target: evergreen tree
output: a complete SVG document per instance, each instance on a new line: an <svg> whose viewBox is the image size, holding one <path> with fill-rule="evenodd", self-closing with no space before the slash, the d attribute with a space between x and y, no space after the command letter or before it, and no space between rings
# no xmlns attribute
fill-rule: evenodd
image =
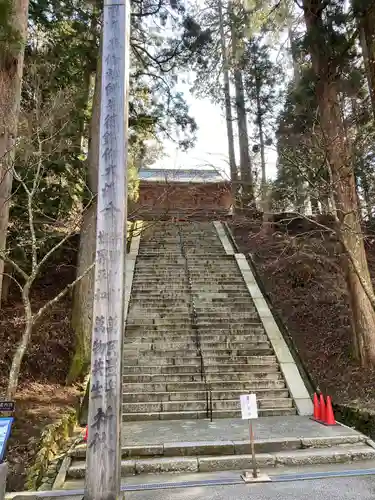
<svg viewBox="0 0 375 500"><path fill-rule="evenodd" d="M332 193L335 203L336 232L343 248L342 269L345 275L352 313L353 347L354 352L363 365L373 365L375 361L375 297L368 268L359 215L354 169L340 94L340 77L347 72L351 61L352 43L347 28L347 18L342 9L342 3L304 0L303 4L306 27L306 46L311 59L325 156L331 180Z"/></svg>

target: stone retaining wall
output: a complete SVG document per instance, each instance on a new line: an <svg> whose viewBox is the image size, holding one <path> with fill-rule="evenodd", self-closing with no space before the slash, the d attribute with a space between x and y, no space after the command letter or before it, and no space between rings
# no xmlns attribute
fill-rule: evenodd
<svg viewBox="0 0 375 500"><path fill-rule="evenodd" d="M357 431L361 432L373 440L375 440L375 411L371 410L364 410L350 406L346 406L334 403L333 406L335 414L335 419L350 427L354 427Z"/></svg>
<svg viewBox="0 0 375 500"><path fill-rule="evenodd" d="M76 425L77 415L76 410L71 408L63 417L53 424L48 425L43 432L33 466L29 469L26 482L26 486L28 490L51 490L60 465L67 450L71 447L73 433Z"/></svg>

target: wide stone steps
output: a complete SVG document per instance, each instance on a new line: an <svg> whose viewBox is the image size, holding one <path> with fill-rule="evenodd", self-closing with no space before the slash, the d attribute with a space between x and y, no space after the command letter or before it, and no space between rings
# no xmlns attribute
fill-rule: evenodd
<svg viewBox="0 0 375 500"><path fill-rule="evenodd" d="M204 378L208 384L230 381L230 382L237 381L246 382L250 384L256 380L283 380L282 375L278 370L277 367L271 367L260 366L254 367L252 371L222 372L218 371L209 373L205 372ZM201 371L176 373L154 373L145 371L142 373L124 373L123 378L123 383L134 383L143 382L147 383L164 382L177 382L181 383L186 382L202 382L202 375Z"/></svg>
<svg viewBox="0 0 375 500"><path fill-rule="evenodd" d="M259 418L254 422L257 465L262 468L295 467L297 471L312 464L335 464L362 461L362 469L375 458L375 449L367 444L364 436L341 426L325 427L306 417L296 416L298 400L293 401L280 367L234 256L227 255L212 223L152 223L141 237L126 324L123 359L123 388L122 399L123 439L121 471L124 477L143 474L236 471L250 470L251 464L248 422L241 420L240 394L256 393ZM84 480L86 445L75 447L67 473L72 489Z"/></svg>
<svg viewBox="0 0 375 500"><path fill-rule="evenodd" d="M124 359L127 364L124 368L124 373L142 373L143 370L150 373L188 373L193 371L196 367L201 366L201 358L198 354L194 357L172 358L161 358L149 356L140 358L125 357ZM216 356L211 358L204 357L204 373L214 373L219 372L221 368L223 372L248 371L253 371L255 367L261 367L268 371L278 364L268 360L256 359L252 356L246 357L232 357Z"/></svg>
<svg viewBox="0 0 375 500"><path fill-rule="evenodd" d="M232 381L211 382L208 384L202 381L200 382L169 383L127 383L123 388L130 393L140 394L144 392L149 393L157 392L158 393L169 392L173 393L177 392L179 393L188 391L193 392L202 392L206 393L207 389L214 391L222 391L226 392L231 391L243 391L250 392L266 390L270 390L285 389L285 382L281 380L254 380L250 382Z"/></svg>
<svg viewBox="0 0 375 500"><path fill-rule="evenodd" d="M157 392L123 392L123 403L137 403L179 401L206 401L207 397L207 390L195 391L186 391L175 392L173 391ZM224 391L226 390L214 390L210 389L210 395L213 401L220 400L239 400L240 396L244 392L240 389ZM281 389L253 389L259 399L282 398L288 398L289 394L287 388Z"/></svg>
<svg viewBox="0 0 375 500"><path fill-rule="evenodd" d="M139 345L128 343L124 344L124 353L125 357L142 355L151 351L153 355L158 356L175 357L181 355L188 355L192 356L196 355L197 347L194 341L190 343L181 343L176 345L176 343L162 342L158 345L148 343ZM263 354L272 354L272 350L269 342L250 343L237 345L231 345L227 341L228 347L216 343L211 344L203 343L205 344L200 343L200 348L203 355L211 357L215 354L221 355L226 354L230 356L237 356L241 354L245 356L249 356ZM271 351L271 352L261 352L263 351Z"/></svg>
<svg viewBox="0 0 375 500"><path fill-rule="evenodd" d="M124 352L134 351L136 350L140 352L155 351L162 350L168 347L168 350L177 351L181 349L188 350L193 350L197 348L196 337L193 335L185 340L178 336L177 336L171 341L169 337L162 340L157 337L157 339L153 341L149 341L146 339L141 339L137 338L133 339L129 338L125 339ZM251 337L247 342L243 340L234 340L230 337L218 336L212 342L204 340L200 336L199 344L202 351L215 351L217 348L222 349L226 348L228 349L237 350L263 348L268 348L270 344L266 337L259 335L258 338Z"/></svg>
<svg viewBox="0 0 375 500"><path fill-rule="evenodd" d="M155 317L153 318L130 318L127 327L133 329L131 331L156 331L160 332L164 330L169 330L170 332L181 331L189 331L193 329L193 323L191 318L185 320L177 319ZM244 318L242 321L241 318L235 318L231 321L229 317L222 318L222 320L213 322L208 318L201 318L197 317L195 322L195 326L203 335L205 330L213 332L220 331L226 333L230 332L234 334L237 334L242 332L247 333L253 330L255 327L260 326L256 319L257 318Z"/></svg>
<svg viewBox="0 0 375 500"><path fill-rule="evenodd" d="M161 341L166 340L184 340L193 336L196 338L196 332L192 333L192 325L184 324L174 328L166 328L153 325L131 325L126 328L125 337L125 341L138 338L142 340L150 337L156 340L160 339ZM252 324L245 329L229 327L225 328L211 328L207 325L201 325L198 330L200 341L212 342L229 339L238 340L248 340L252 339L257 340L261 336L263 339L264 332L262 328Z"/></svg>
<svg viewBox="0 0 375 500"><path fill-rule="evenodd" d="M125 332L123 379L125 386L123 413L125 420L160 419L207 418L207 391L212 390L212 413L218 418L239 416L239 397L243 391L254 390L259 396L261 415L286 415L296 413L271 345L266 335L244 281L233 256L226 255L213 224L175 224L150 227L142 236L137 257Z"/></svg>
<svg viewBox="0 0 375 500"><path fill-rule="evenodd" d="M122 453L121 472L123 477L138 475L162 473L203 473L236 470L241 471L251 469L250 441L223 441L213 442L169 443L150 445L123 446ZM287 439L256 441L255 448L257 459L257 466L262 469L294 467L298 470L302 467L317 464L350 464L362 461L364 469L367 463L371 464L375 457L375 450L369 446L362 440L349 439L344 438L325 438L305 439L291 438ZM85 477L85 464L86 446L80 446L71 452L72 462L67 472L67 479L81 479Z"/></svg>
<svg viewBox="0 0 375 500"><path fill-rule="evenodd" d="M175 411L145 412L123 412L122 416L124 423L125 421L154 420L184 420L205 419L210 418L211 413L208 405L205 405L206 409L200 411L198 410ZM295 408L263 408L258 410L259 417L286 416L295 415L296 411ZM241 411L234 409L221 409L212 411L212 418L214 419L237 418L235 419L241 418Z"/></svg>
<svg viewBox="0 0 375 500"><path fill-rule="evenodd" d="M156 245L144 247L140 247L138 254L141 258L145 253L148 258L155 257L164 252L168 253L172 256L181 256L181 250L171 251L175 249L172 243L170 246L166 245ZM208 247L205 249L204 247L196 248L195 249L193 246L185 248L185 253L188 259L193 257L197 259L200 257L203 259L206 259L210 256L214 257L218 256L222 256L223 249L217 248Z"/></svg>
<svg viewBox="0 0 375 500"><path fill-rule="evenodd" d="M154 370L157 372L164 370L172 373L193 371L195 366L200 366L201 362L200 356L196 353L195 357L186 357L164 358L155 357L151 355L139 357L124 356L124 361L129 365L124 367L124 372L136 370ZM204 356L205 373L219 372L220 370L233 372L238 370L247 371L251 371L256 367L261 367L267 370L277 366L275 355L266 355L262 356L216 356L212 357ZM151 361L150 365L146 364Z"/></svg>
<svg viewBox="0 0 375 500"><path fill-rule="evenodd" d="M206 398L194 399L190 400L163 400L143 402L123 402L123 413L136 413L145 412L149 413L154 412L164 412L205 411L207 408L207 403ZM289 398L287 393L283 398L282 392L275 397L279 398L276 401L271 393L269 398L258 398L258 409L285 408L292 408L293 406L292 400ZM240 411L240 404L239 397L234 399L217 399L212 401L212 406L213 410L236 410Z"/></svg>

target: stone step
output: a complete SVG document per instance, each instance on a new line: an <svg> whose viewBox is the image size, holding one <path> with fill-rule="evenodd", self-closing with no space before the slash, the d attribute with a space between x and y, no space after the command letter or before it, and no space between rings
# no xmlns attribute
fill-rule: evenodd
<svg viewBox="0 0 375 500"><path fill-rule="evenodd" d="M236 284L241 285L245 285L244 281L242 276L224 276L217 273L203 274L205 273L192 273L189 269L189 276L191 283L195 285L200 284L209 284L211 283L215 285L220 284L227 285L225 284L234 285Z"/></svg>
<svg viewBox="0 0 375 500"><path fill-rule="evenodd" d="M173 315L166 307L157 309L145 308L143 310L130 306L129 312L126 320L133 319L139 319L140 321L147 320L164 320L169 319L173 321L181 320L183 322L190 320L191 322L192 312L188 310L177 312L173 310Z"/></svg>
<svg viewBox="0 0 375 500"><path fill-rule="evenodd" d="M247 328L252 328L261 326L260 320L255 318L245 318L241 319L233 318L232 322L230 319L223 321L211 321L208 319L198 317L196 321L199 329L206 327L211 329L221 329L225 328L233 331L239 329L243 331Z"/></svg>
<svg viewBox="0 0 375 500"><path fill-rule="evenodd" d="M141 368L147 365L157 368L166 367L170 368L173 367L178 371L181 366L197 367L201 365L202 358L206 372L216 371L219 365L222 365L223 371L235 371L235 366L240 367L245 371L250 370L252 366L267 366L276 364L276 360L272 359L272 350L270 350L261 353L262 356L255 355L247 356L232 356L228 355L218 356L214 355L210 357L206 354L200 355L198 350L190 357L169 357L153 356L151 350L149 354L134 354L130 355L124 354L124 361L128 366Z"/></svg>
<svg viewBox="0 0 375 500"><path fill-rule="evenodd" d="M134 361L125 357L124 363L128 363L123 368L123 374L160 374L164 375L171 374L177 375L201 373L201 358L197 357L190 361L187 357L179 362L186 364L168 364L168 361L165 362L161 361L159 363L153 359L142 360L142 362L147 362L151 364L139 364L137 359ZM256 365L252 363L246 364L237 363L233 364L222 362L215 364L208 364L205 358L203 361L203 371L206 375L219 374L223 375L227 373L233 374L239 372L255 372L261 370L265 372L272 373L279 371L277 363L265 363Z"/></svg>
<svg viewBox="0 0 375 500"><path fill-rule="evenodd" d="M227 339L235 341L258 341L267 338L262 327L246 329L241 328L234 330L229 328L220 330L203 327L194 330L191 325L184 325L184 328L172 329L155 328L142 325L135 328L131 325L127 325L125 332L125 342L127 338L133 342L135 339L149 341L152 339L162 341L184 341L188 339L194 339L199 338L201 342L220 342L225 343Z"/></svg>
<svg viewBox="0 0 375 500"><path fill-rule="evenodd" d="M179 455L169 456L155 456L151 458L129 458L121 461L121 473L124 477L139 474L172 473L195 473L200 472L204 473L211 472L237 470L242 471L251 469L251 454L239 454L215 455L209 452L209 456L193 455L183 456ZM272 452L263 452L257 453L257 464L259 468L280 467L298 467L310 465L346 463L364 461L364 465L375 458L375 449L363 444L346 445L323 448L300 449ZM85 459L76 459L68 469L67 478L80 479L85 477Z"/></svg>
<svg viewBox="0 0 375 500"><path fill-rule="evenodd" d="M170 332L154 330L148 331L147 329L141 328L135 331L126 329L125 334L125 343L150 343L156 346L163 347L166 343L172 347L175 343L186 345L191 343L194 348L198 340L201 345L221 346L223 348L227 346L236 348L236 343L256 344L260 342L268 342L266 335L246 333L234 333L228 330L221 331L218 335L203 332L194 329L191 327L181 331L172 329Z"/></svg>
<svg viewBox="0 0 375 500"><path fill-rule="evenodd" d="M187 356L185 357L196 355L197 346L194 339L189 343L185 342L173 343L166 341L162 341L158 343L124 343L124 352L127 355L137 355L151 352L157 356L161 356L174 357L179 354ZM253 343L231 344L228 340L227 344L213 343L209 344L200 342L199 346L204 356L207 355L211 358L214 354L221 355L226 353L230 356L241 354L247 356L263 354L272 354L270 343L265 341L263 342Z"/></svg>
<svg viewBox="0 0 375 500"><path fill-rule="evenodd" d="M233 318L238 321L244 319L251 319L255 317L257 313L250 299L246 305L239 305L235 304L222 306L220 305L209 305L197 307L194 303L194 310L196 311L197 317L212 320L225 319L229 319ZM170 317L176 320L180 317L184 318L192 313L191 303L189 301L175 309L173 305L164 303L162 299L157 302L143 300L136 302L138 301L131 300L130 305L129 312L136 313L146 317L152 314L157 314Z"/></svg>
<svg viewBox="0 0 375 500"><path fill-rule="evenodd" d="M191 289L193 293L212 292L234 293L243 291L244 295L247 291L247 295L249 295L245 284L241 285L224 284L216 285L218 284L204 282L204 283L194 283L191 284Z"/></svg>
<svg viewBox="0 0 375 500"><path fill-rule="evenodd" d="M191 442L183 442L145 445L126 445L122 446L121 453L122 458L151 458L149 457L210 456L247 455L250 450L250 444L249 440L228 441L222 440L221 441ZM276 439L255 439L254 445L255 453L259 454L268 453L289 453L290 451L297 452L297 450L306 451L332 449L332 447L342 450L355 447L359 445L361 450L366 449L366 454L369 447L365 445L364 436L358 434L350 436L334 436L306 438L293 438L287 437ZM68 453L74 459L86 458L86 444L80 444Z"/></svg>
<svg viewBox="0 0 375 500"><path fill-rule="evenodd" d="M154 358L150 356L141 358L124 356L124 361L128 365L123 367L125 373L139 373L143 370L150 373L192 373L197 367L201 365L201 357L197 355L195 358ZM254 371L261 368L265 371L273 371L277 368L277 363L274 356L253 356L251 357L238 357L228 358L220 357L210 358L204 357L204 371L207 373L227 372L246 371ZM146 362L150 363L148 366Z"/></svg>
<svg viewBox="0 0 375 500"><path fill-rule="evenodd" d="M206 398L202 400L188 400L182 401L178 400L168 401L146 402L124 402L122 405L123 413L143 413L168 412L205 411L207 408L207 403ZM258 409L287 408L293 408L293 401L289 397L281 398L261 399L257 400ZM236 410L240 411L240 403L239 398L235 399L228 399L212 400L212 406L213 410Z"/></svg>
<svg viewBox="0 0 375 500"><path fill-rule="evenodd" d="M256 318L245 318L242 320L235 318L230 322L229 318L225 318L221 321L215 322L205 318L196 317L188 319L180 319L170 317L166 318L149 318L145 319L137 318L128 318L126 328L132 327L138 330L141 328L159 330L175 330L186 329L190 330L192 327L192 319L200 332L202 329L216 330L220 329L226 332L231 331L241 333L246 333L246 330L256 327L260 328L260 320L256 320Z"/></svg>
<svg viewBox="0 0 375 500"><path fill-rule="evenodd" d="M135 393L152 392L177 392L190 391L194 392L205 391L208 389L215 391L239 391L249 393L268 389L270 390L285 389L285 382L282 380L269 380L254 380L250 382L240 381L229 381L211 382L207 384L204 382L189 382L175 383L171 382L147 383L128 383L124 384L124 390Z"/></svg>
<svg viewBox="0 0 375 500"><path fill-rule="evenodd" d="M210 260L203 262L189 258L188 263L189 268L195 271L208 272L212 271L213 272L223 273L228 272L228 273L233 271L238 276L238 266L236 261L231 258L231 260L220 258L215 258L214 260Z"/></svg>
<svg viewBox="0 0 375 500"><path fill-rule="evenodd" d="M185 271L186 265L186 260L183 258L178 258L173 261L165 262L159 260L161 259L157 259L157 261L152 262L141 260L143 259L138 259L135 267L136 271L145 271L149 272L160 271L164 271L168 270L179 271L181 270Z"/></svg>
<svg viewBox="0 0 375 500"><path fill-rule="evenodd" d="M212 311L219 314L221 310L226 311L226 312L236 310L240 312L253 311L256 309L250 295L243 300L239 300L234 297L229 297L222 301L216 300L204 301L198 297L191 295L189 295L187 291L184 297L184 301L174 298L180 304L175 308L171 298L167 298L161 295L150 297L146 295L142 296L134 293L131 299L131 304L137 304L138 307L147 308L159 308L168 307L172 310L182 310L190 306L191 301L193 298L194 307L201 312Z"/></svg>
<svg viewBox="0 0 375 500"><path fill-rule="evenodd" d="M159 312L163 314L173 312L173 314L190 314L191 310L190 300L185 303L178 303L178 305L172 305L166 302L165 304L162 298L157 299L144 299L136 301L132 300L130 302L130 309L137 312L147 314L147 312Z"/></svg>
<svg viewBox="0 0 375 500"><path fill-rule="evenodd" d="M175 359L182 359L193 358L197 356L197 347L193 346L189 349L186 345L184 349L176 350L172 350L168 343L164 343L164 348L148 350L130 348L126 345L124 348L124 356L128 359L135 357L138 359L152 359L156 358ZM264 355L272 355L273 351L270 345L265 345L255 346L252 348L246 347L240 350L227 348L224 345L222 349L215 347L212 349L208 349L204 346L200 345L200 349L205 360L208 359L214 359L214 360L227 357L230 359L241 357L257 356Z"/></svg>
<svg viewBox="0 0 375 500"><path fill-rule="evenodd" d="M207 390L203 390L199 391L162 392L123 392L123 402L126 403L157 402L180 401L206 401L208 395ZM289 394L287 389L283 388L284 389L254 389L258 399L283 398L288 398ZM222 390L211 390L211 396L213 401L218 400L233 400L237 398L239 400L240 396L244 392L240 389L228 391Z"/></svg>
<svg viewBox="0 0 375 500"><path fill-rule="evenodd" d="M248 290L244 290L243 292L239 291L237 292L231 291L230 293L226 291L222 293L223 297L217 297L218 292L212 291L204 292L196 291L192 294L194 298L198 301L198 300L203 304L207 303L218 304L224 304L233 299L240 303L247 304L250 297Z"/></svg>
<svg viewBox="0 0 375 500"><path fill-rule="evenodd" d="M167 338L171 336L178 336L183 338L185 335L190 337L193 333L193 328L192 324L185 323L176 327L166 327L163 325L140 325L138 324L132 325L127 324L125 331L125 336L139 337L155 337L160 339ZM229 333L226 331L227 335Z"/></svg>
<svg viewBox="0 0 375 500"><path fill-rule="evenodd" d="M240 381L243 382L251 383L258 380L283 380L282 375L277 366L267 367L262 366L253 371L243 371L220 373L206 373L202 376L199 370L194 373L184 372L186 373L154 373L145 371L142 373L123 373L123 384L128 382L133 383L154 383L161 382L170 383L174 382L178 383L191 382L202 382L203 376L208 384L215 383Z"/></svg>
<svg viewBox="0 0 375 500"><path fill-rule="evenodd" d="M168 292L179 293L183 292L186 293L190 293L189 285L187 280L183 282L179 283L175 280L168 282L166 280L154 281L150 279L146 281L134 281L132 284L132 291L137 292L142 292L146 290L151 290L151 289L155 292L161 292L159 293Z"/></svg>
<svg viewBox="0 0 375 500"><path fill-rule="evenodd" d="M238 281L243 280L242 275L238 273L238 268L234 266L230 268L220 265L216 268L205 266L200 268L192 265L188 262L183 261L179 264L169 265L153 265L155 266L137 264L135 268L137 275L142 277L148 275L155 277L163 276L168 278L168 271L174 275L184 277L186 276L186 270L188 270L191 277L195 277L199 279L204 276L210 279L222 279Z"/></svg>
<svg viewBox="0 0 375 500"><path fill-rule="evenodd" d="M167 267L167 266L176 267L185 266L186 261L184 257L178 256L171 258L166 259L161 256L156 260L149 260L141 257L137 257L136 267L143 268L151 268L149 269L159 268L164 266Z"/></svg>
<svg viewBox="0 0 375 500"><path fill-rule="evenodd" d="M265 334L264 329L260 322L254 322L244 325L235 325L237 326L230 325L228 328L227 326L223 328L217 327L213 328L208 325L200 325L198 329L199 334L201 338L207 338L212 337L216 335L221 335L237 337L246 336Z"/></svg>
<svg viewBox="0 0 375 500"><path fill-rule="evenodd" d="M131 413L131 412L122 414L123 421L161 420L180 420L205 419L210 418L210 412L208 408L203 411L198 411L168 412L167 411L159 412ZM265 408L257 410L259 417L281 416L296 415L296 408ZM231 418L241 418L241 411L232 409L225 409L221 410L213 410L212 415L212 419Z"/></svg>
<svg viewBox="0 0 375 500"><path fill-rule="evenodd" d="M158 337L154 340L147 338L135 338L125 337L124 346L124 350L132 350L136 349L142 351L152 350L156 351L160 349L162 350L168 347L168 350L177 350L184 349L191 350L196 349L197 343L196 335L192 335L185 338L176 336L171 341L171 337L163 339ZM203 351L204 350L210 351L218 348L223 349L227 348L237 350L261 348L266 348L270 346L270 342L268 341L266 336L257 336L251 337L246 341L242 339L238 340L237 339L233 340L233 336L218 336L217 339L208 341L203 337L198 334L198 343Z"/></svg>
<svg viewBox="0 0 375 500"><path fill-rule="evenodd" d="M247 311L237 311L232 309L226 308L221 308L216 311L211 310L211 308L207 308L203 311L196 310L197 316L197 322L205 322L207 321L216 323L220 320L226 320L235 322L242 322L242 320L252 320L258 317L256 310L249 307Z"/></svg>
<svg viewBox="0 0 375 500"><path fill-rule="evenodd" d="M167 317L177 318L175 315L176 309L174 312L173 317L169 312L167 307L145 307L141 308L131 303L129 310L127 318L139 317L140 320L145 317L148 319L152 319L155 317L159 319L164 319ZM178 317L184 320L191 317L192 313L188 308L183 309L181 308L178 313Z"/></svg>
<svg viewBox="0 0 375 500"><path fill-rule="evenodd" d="M172 291L168 288L169 289L159 291L154 289L142 290L137 290L134 288L132 288L131 300L135 299L142 300L152 301L157 300L176 303L174 302L179 301L190 301L191 297L187 288L184 292L184 290L176 290Z"/></svg>
<svg viewBox="0 0 375 500"><path fill-rule="evenodd" d="M181 277L175 276L171 273L161 279L160 280L158 275L151 276L149 277L138 272L137 278L134 277L132 283L133 288L140 288L147 285L151 294L157 287L162 289L168 287L165 291L169 291L167 290L170 289L178 292L179 290L183 291L190 290L190 284L187 276L185 275ZM152 281L152 287L149 286ZM150 280L148 283L148 279Z"/></svg>
<svg viewBox="0 0 375 500"><path fill-rule="evenodd" d="M152 285L159 285L159 283L164 285L168 285L169 283L173 283L175 285L180 284L183 286L187 286L187 277L185 273L181 274L170 273L167 277L167 275L164 276L159 274L152 274L154 275L142 273L137 275L133 279L133 283L132 281L134 287L138 286L147 285L150 287Z"/></svg>
<svg viewBox="0 0 375 500"><path fill-rule="evenodd" d="M158 303L163 303L168 305L168 307L172 307L177 301L181 304L182 302L185 306L190 303L191 299L190 295L186 294L180 294L178 298L173 294L159 294L155 293L153 297L150 293L138 293L132 292L130 304L136 303L140 303L144 304L145 302L149 303L153 303L154 301Z"/></svg>
<svg viewBox="0 0 375 500"><path fill-rule="evenodd" d="M224 301L220 302L210 302L202 303L202 301L193 297L194 304L195 310L201 314L203 314L205 311L214 312L219 315L220 311L230 312L228 313L235 312L256 311L254 304L250 297L242 301L238 301L234 298L230 297Z"/></svg>
<svg viewBox="0 0 375 500"><path fill-rule="evenodd" d="M164 318L127 318L127 325L141 325L170 326L183 325L187 325L191 323L191 316L181 317L180 315L176 316L168 315L168 317Z"/></svg>
<svg viewBox="0 0 375 500"><path fill-rule="evenodd" d="M232 321L236 323L247 320L253 323L255 318L258 318L255 308L253 309L252 305L250 302L244 311L243 307L240 309L235 306L217 307L217 308L209 306L205 308L201 309L194 307L197 320L208 321L216 323L220 320ZM141 320L156 315L163 319L169 318L173 321L184 320L192 315L193 308L190 308L188 303L184 308L176 309L172 309L172 306L163 305L161 301L157 304L147 303L143 302L142 306L132 303L130 304L129 313L139 315Z"/></svg>
<svg viewBox="0 0 375 500"><path fill-rule="evenodd" d="M138 258L151 261L153 257L160 255L165 258L185 258L193 260L199 260L199 256L206 260L212 258L222 259L227 256L221 247L212 244L211 248L197 244L194 247L194 243L189 241L184 241L184 247L182 252L180 240L176 241L171 240L169 241L165 241L147 242L147 245L140 245L138 254Z"/></svg>
<svg viewBox="0 0 375 500"><path fill-rule="evenodd" d="M153 279L162 277L169 281L171 276L178 278L182 281L187 278L186 266L185 262L180 264L171 266L172 265L167 265L155 267L147 266L135 266L135 274L134 278L143 279L148 276L149 276Z"/></svg>

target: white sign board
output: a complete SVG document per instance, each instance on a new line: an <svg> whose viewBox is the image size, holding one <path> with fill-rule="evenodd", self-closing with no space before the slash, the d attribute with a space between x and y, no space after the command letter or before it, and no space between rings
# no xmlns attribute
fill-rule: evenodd
<svg viewBox="0 0 375 500"><path fill-rule="evenodd" d="M256 394L248 394L246 395L241 395L240 397L241 411L242 415L242 419L253 419L258 418L258 411L257 407Z"/></svg>

